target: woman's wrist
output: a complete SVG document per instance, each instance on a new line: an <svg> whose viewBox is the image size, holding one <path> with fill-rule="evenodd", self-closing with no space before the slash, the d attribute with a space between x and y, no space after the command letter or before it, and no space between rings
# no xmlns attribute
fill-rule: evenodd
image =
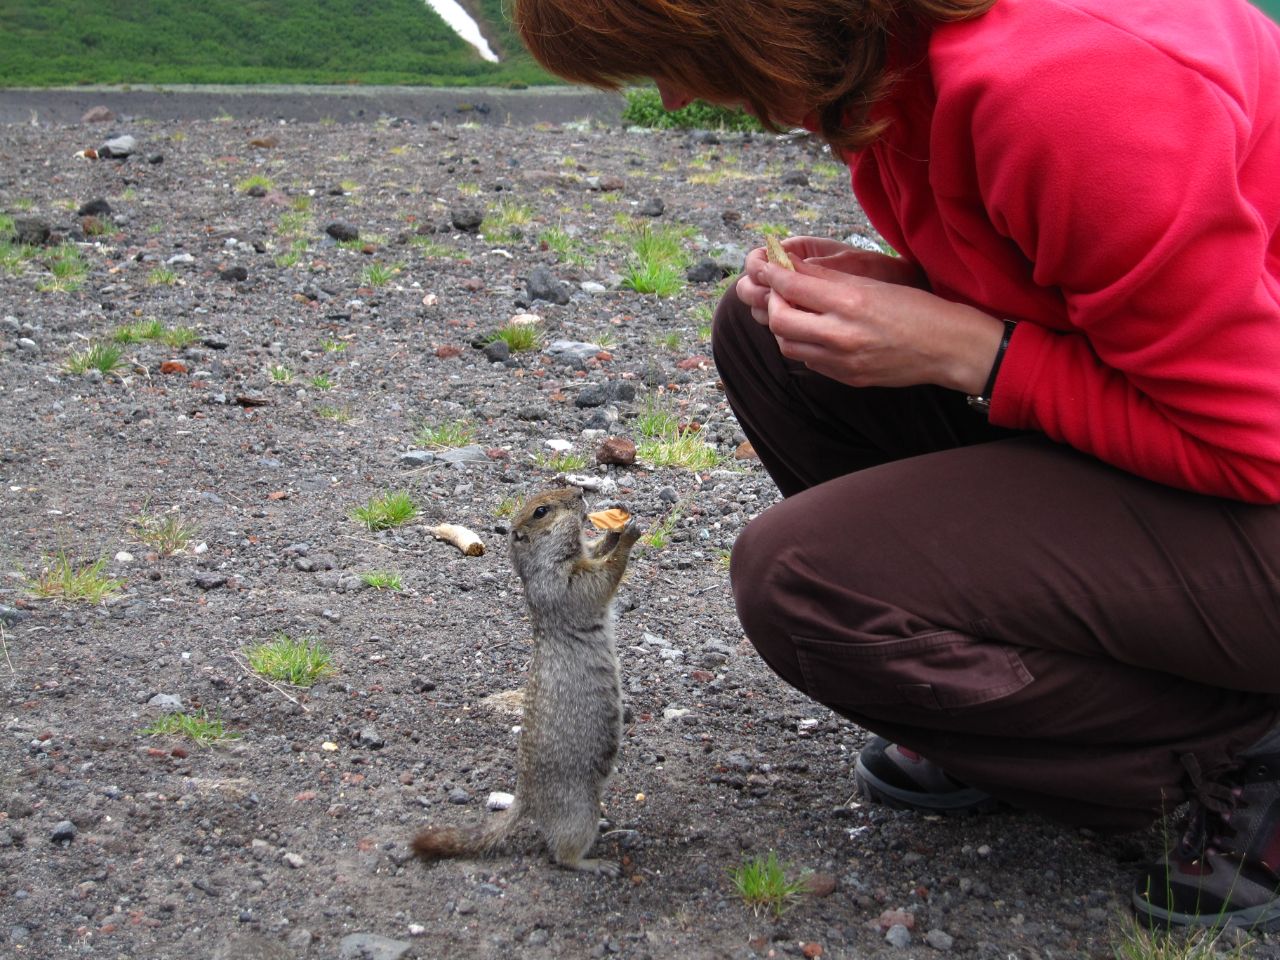
<svg viewBox="0 0 1280 960"><path fill-rule="evenodd" d="M1005 322L981 311L972 308L970 321L956 326L947 381L941 384L969 396L982 396L998 360L1002 358L1002 346L1006 333Z"/></svg>
<svg viewBox="0 0 1280 960"><path fill-rule="evenodd" d="M982 389L978 394L967 394L967 401L971 407L985 414L989 413L995 384L1007 349L1017 322L1005 319L1003 322L1004 330L986 380Z"/></svg>

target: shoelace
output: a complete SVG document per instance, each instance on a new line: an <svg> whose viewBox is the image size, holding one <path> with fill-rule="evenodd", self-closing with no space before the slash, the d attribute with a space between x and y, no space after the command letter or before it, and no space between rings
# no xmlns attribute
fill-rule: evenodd
<svg viewBox="0 0 1280 960"><path fill-rule="evenodd" d="M1192 754L1187 754L1179 758L1191 781L1194 803L1187 827L1175 851L1175 857L1194 862L1210 852L1224 852L1224 847L1234 833L1230 826L1232 816L1240 805L1243 787L1205 780L1198 760Z"/></svg>

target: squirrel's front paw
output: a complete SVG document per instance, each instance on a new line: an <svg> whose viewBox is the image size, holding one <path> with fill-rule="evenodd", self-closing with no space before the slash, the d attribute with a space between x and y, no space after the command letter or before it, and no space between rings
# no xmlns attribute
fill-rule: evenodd
<svg viewBox="0 0 1280 960"><path fill-rule="evenodd" d="M638 541L643 531L632 516L626 523L620 533L620 542L629 547Z"/></svg>

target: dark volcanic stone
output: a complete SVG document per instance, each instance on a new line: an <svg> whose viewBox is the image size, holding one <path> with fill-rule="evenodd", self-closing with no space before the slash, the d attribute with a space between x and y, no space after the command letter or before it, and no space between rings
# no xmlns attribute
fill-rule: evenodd
<svg viewBox="0 0 1280 960"><path fill-rule="evenodd" d="M570 299L570 294L567 286L556 279L547 267L540 265L533 268L530 272L527 283L528 294L531 300L542 300L562 305L569 303Z"/></svg>
<svg viewBox="0 0 1280 960"><path fill-rule="evenodd" d="M326 233L331 237L340 242L359 240L359 232L356 227L348 223L340 221L336 221L327 225L325 229Z"/></svg>

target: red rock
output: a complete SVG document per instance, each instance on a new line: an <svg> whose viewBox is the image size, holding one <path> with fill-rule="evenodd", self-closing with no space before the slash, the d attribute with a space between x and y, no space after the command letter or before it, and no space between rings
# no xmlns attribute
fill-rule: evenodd
<svg viewBox="0 0 1280 960"><path fill-rule="evenodd" d="M803 956L812 960L823 955L823 948L818 942L807 942L802 947L802 952Z"/></svg>
<svg viewBox="0 0 1280 960"><path fill-rule="evenodd" d="M161 374L185 374L189 372L189 368L185 363L175 360L169 360L163 362L160 367Z"/></svg>
<svg viewBox="0 0 1280 960"><path fill-rule="evenodd" d="M803 879L804 890L813 897L827 897L835 891L837 884L835 876L823 873L810 873Z"/></svg>
<svg viewBox="0 0 1280 960"><path fill-rule="evenodd" d="M703 355L696 355L677 362L676 367L681 370L690 370L697 369L702 370L711 368L713 364L711 359Z"/></svg>
<svg viewBox="0 0 1280 960"><path fill-rule="evenodd" d="M695 682L704 683L711 682L715 677L714 673L704 670L695 670L691 672L690 676Z"/></svg>
<svg viewBox="0 0 1280 960"><path fill-rule="evenodd" d="M759 459L758 455L750 441L743 441L737 448L734 453L734 460L750 460Z"/></svg>
<svg viewBox="0 0 1280 960"><path fill-rule="evenodd" d="M447 344L436 347L435 354L438 359L448 359L457 357L461 355L462 349L455 345Z"/></svg>
<svg viewBox="0 0 1280 960"><path fill-rule="evenodd" d="M596 461L601 464L610 464L622 466L632 466L636 460L636 444L628 438L620 437L609 437L602 442L596 452Z"/></svg>
<svg viewBox="0 0 1280 960"><path fill-rule="evenodd" d="M317 795L317 792L313 790L306 790L296 793L294 798L295 802L303 803L304 802L309 802L315 799Z"/></svg>
<svg viewBox="0 0 1280 960"><path fill-rule="evenodd" d="M911 931L915 925L915 918L913 914L905 910L895 909L882 911L878 921L881 931L888 931L892 926L900 925Z"/></svg>
<svg viewBox="0 0 1280 960"><path fill-rule="evenodd" d="M184 747L176 747L171 750L170 755L175 758L182 759L189 757L189 753Z"/></svg>

